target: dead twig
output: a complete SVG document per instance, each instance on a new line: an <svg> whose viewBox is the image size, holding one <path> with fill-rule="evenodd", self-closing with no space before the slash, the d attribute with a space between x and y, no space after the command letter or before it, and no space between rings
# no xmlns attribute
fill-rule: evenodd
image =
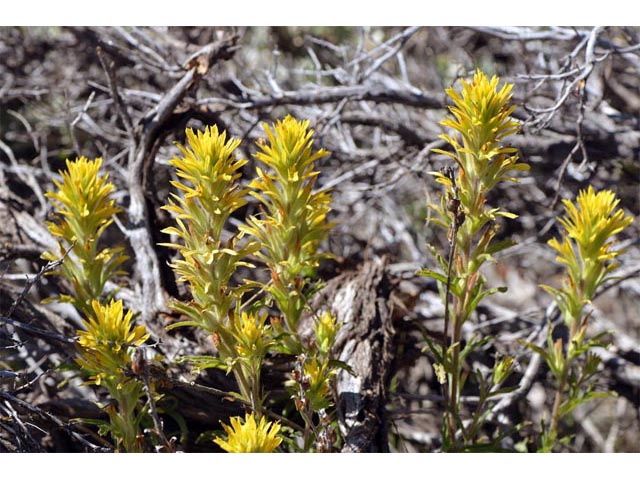
<svg viewBox="0 0 640 480"><path fill-rule="evenodd" d="M64 422L54 415L43 410L38 407L32 405L25 401L18 398L7 392L0 391L0 398L5 400L41 417L51 422L58 427L66 432L83 445L84 447L93 452L110 452L112 449L101 447L90 442L72 428L70 424Z"/></svg>
<svg viewBox="0 0 640 480"><path fill-rule="evenodd" d="M430 109L443 109L445 104L444 96L420 91L404 89L391 89L379 86L357 85L353 86L321 87L310 89L291 91L283 91L276 95L268 95L252 98L247 101L239 102L216 98L206 98L198 100L197 105L207 105L212 111L223 112L234 110L248 110L287 105L315 105L338 102L344 99L371 101L375 103L393 103L417 108Z"/></svg>
<svg viewBox="0 0 640 480"><path fill-rule="evenodd" d="M76 337L68 337L56 332L45 330L13 319L8 317L0 317L0 323L7 324L26 332L47 340L52 340L67 345L76 343Z"/></svg>
<svg viewBox="0 0 640 480"><path fill-rule="evenodd" d="M75 240L63 253L63 255L58 260L47 262L35 276L27 281L22 291L12 304L6 314L7 317L11 317L15 310L24 299L34 284L38 283L44 274L55 269L62 264L64 260L75 245Z"/></svg>

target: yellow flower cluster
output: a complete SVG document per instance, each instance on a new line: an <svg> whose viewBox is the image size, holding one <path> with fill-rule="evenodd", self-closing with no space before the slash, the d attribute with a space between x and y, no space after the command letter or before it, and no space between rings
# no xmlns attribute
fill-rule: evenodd
<svg viewBox="0 0 640 480"><path fill-rule="evenodd" d="M104 306L94 300L92 304L93 314L83 321L85 329L77 332L81 355L77 360L78 364L90 374L91 381L97 385L106 384L120 389L124 376L124 371L131 362L132 350L145 342L150 337L143 325L135 326L132 311L124 313L122 301L113 301Z"/></svg>
<svg viewBox="0 0 640 480"><path fill-rule="evenodd" d="M327 192L314 192L313 187L319 172L313 169L316 161L328 155L325 149L313 150L313 130L309 129L309 121L298 121L290 115L272 125L263 124L268 142L257 142L260 151L254 156L272 171L267 172L257 168L257 178L250 183L250 194L259 200L264 210L261 217L251 217L241 229L259 240L264 249L258 254L270 269L273 282L271 286L266 287L273 296L282 312L291 332L295 332L304 304L301 294L305 282L304 278L313 274L321 256L316 250L332 226L326 219L329 212L331 197Z"/></svg>
<svg viewBox="0 0 640 480"><path fill-rule="evenodd" d="M461 78L462 90L460 94L453 88L448 88L444 91L454 101L454 106L448 107L453 116L439 122L444 126L448 126L454 129L462 136L464 148L479 157L484 155L492 157L500 153L512 153L514 149L506 149L499 144L503 139L519 130L519 123L510 117L516 106L510 106L513 84L505 84L498 90L499 78L494 75L490 80L482 71L477 70L471 83ZM462 147L454 137L442 136L458 150Z"/></svg>
<svg viewBox="0 0 640 480"><path fill-rule="evenodd" d="M254 413L246 413L243 421L241 417L234 417L230 419L231 426L222 424L223 428L229 437L225 440L219 437L214 440L217 444L227 452L236 453L271 453L281 444L282 439L278 434L280 427L280 423L274 423L267 421L263 416L257 421Z"/></svg>
<svg viewBox="0 0 640 480"><path fill-rule="evenodd" d="M612 250L616 243L613 237L633 222L632 217L625 215L624 211L618 207L619 201L611 191L605 190L596 193L591 185L587 190L580 191L575 204L569 200L563 200L565 216L559 220L565 230L560 241L554 237L548 243L558 254L557 261L567 266L567 277L561 291L544 285L556 298L569 324L580 316L583 306L591 300L597 289L619 265L613 262L622 250Z"/></svg>
<svg viewBox="0 0 640 480"><path fill-rule="evenodd" d="M110 420L110 430L115 441L117 449L129 452L143 452L139 424L146 414L146 407L142 407L142 414L139 413L139 402L143 394L143 386L140 380L128 374L134 350L142 345L149 337L144 326L134 326L132 310L124 313L122 301L112 301L107 305L102 305L95 299L92 303L93 314L83 321L86 329L78 331L79 356L75 360L89 377L89 383L104 386L117 405L106 406L106 410Z"/></svg>
<svg viewBox="0 0 640 480"><path fill-rule="evenodd" d="M234 151L240 143L237 139L226 139L226 132L219 133L215 125L195 134L190 128L186 130L189 147L178 146L183 156L171 159L170 164L175 167L180 181L171 181L172 185L181 191L182 195L172 193L168 205L162 208L175 214L178 227L164 228L163 233L176 235L182 243L166 243L162 245L178 249L183 258L175 261L171 266L179 276L179 280L188 282L194 302L174 304L175 308L188 316L190 320L174 324L172 328L185 325L198 326L218 335L229 344L233 343L228 327L228 315L234 303L249 288L245 285L234 287L230 284L231 277L239 266L253 267L242 259L261 248L257 242L250 241L239 246L240 233L223 242L222 235L223 227L232 213L246 203L246 191L239 186L240 169L247 161L235 159Z"/></svg>
<svg viewBox="0 0 640 480"><path fill-rule="evenodd" d="M144 326L135 326L132 311L124 312L122 301L111 301L105 304L101 303L105 284L118 272L117 268L128 258L122 252L122 248L99 248L99 242L106 229L113 221L112 216L120 212L111 195L116 188L108 180L108 175L99 175L102 159L90 160L82 157L73 162L66 160L67 169L61 173L63 182L55 181L58 192L48 192L47 196L53 199L55 222L48 222L49 232L60 239L59 253L47 252L42 257L52 261L66 248L74 245L73 250L61 266L60 274L71 284L73 295L61 295L59 299L73 304L82 312L84 329L78 331L78 354L76 361L92 384L104 386L117 404L105 407L111 423L104 425L114 438L116 449L130 452L143 450L139 426L140 421L145 417L145 407L140 408L139 402L143 393L142 381L127 374L134 349L142 345L150 337Z"/></svg>
<svg viewBox="0 0 640 480"><path fill-rule="evenodd" d="M71 303L86 315L91 314L91 301L100 299L107 281L117 274L122 273L118 269L127 258L122 252L122 248L107 248L99 249L99 240L107 228L113 221L112 216L120 212L111 196L115 186L108 181L108 175L99 175L102 159L89 160L83 156L73 161L66 160L67 169L61 172L62 182L54 180L58 192L47 192L46 196L52 199L55 211L53 222L46 222L50 233L60 239L58 252L46 252L42 257L51 261L56 259L75 242L74 247L68 259L61 265L60 274L71 283L75 295L61 295L59 300Z"/></svg>
<svg viewBox="0 0 640 480"><path fill-rule="evenodd" d="M268 314L249 314L242 312L234 332L236 340L236 352L243 358L250 358L256 355L260 360L265 355L272 343L271 336L271 327L265 323Z"/></svg>
<svg viewBox="0 0 640 480"><path fill-rule="evenodd" d="M525 171L529 169L528 164L519 163L516 149L502 144L505 138L519 131L519 123L511 115L516 107L510 105L512 84L505 84L499 89L499 79L495 75L490 79L478 69L471 83L462 80L461 94L451 87L445 90L455 105L449 107L451 115L439 123L454 130L454 135L443 134L439 136L454 148L454 152L433 149L454 159L460 168L456 180L457 194L467 216L475 217L487 216L491 219L501 212L495 209L490 212L483 212L486 193L501 181L518 181L509 174L513 171ZM438 172L434 174L438 182L443 184L449 189L453 189L452 179Z"/></svg>
<svg viewBox="0 0 640 480"><path fill-rule="evenodd" d="M314 324L314 329L318 351L322 354L329 355L334 343L336 335L340 327L335 316L334 316L327 310L321 314Z"/></svg>

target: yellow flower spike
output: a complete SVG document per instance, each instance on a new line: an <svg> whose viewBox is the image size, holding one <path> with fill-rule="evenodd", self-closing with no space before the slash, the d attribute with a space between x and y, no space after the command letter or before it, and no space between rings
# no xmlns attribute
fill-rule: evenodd
<svg viewBox="0 0 640 480"><path fill-rule="evenodd" d="M471 83L462 80L461 94L452 88L445 90L454 103L449 108L451 115L439 123L454 130L454 135L443 134L439 136L453 147L454 153L437 149L433 149L454 159L459 167L457 179L460 199L465 210L474 214L481 214L486 193L501 181L517 181L509 172L529 170L529 166L518 162L518 157L514 148L502 145L502 141L507 137L518 132L520 127L518 122L510 116L516 108L510 105L512 84L505 84L498 90L499 79L495 76L490 79L478 69ZM447 181L439 174L434 172L439 182L447 185Z"/></svg>
<svg viewBox="0 0 640 480"><path fill-rule="evenodd" d="M317 357L313 357L311 360L307 360L304 365L304 374L310 383L305 393L307 399L309 400L311 409L316 412L331 405L330 388L330 381L333 376L337 374L337 369L329 367L329 359L325 359L321 360Z"/></svg>
<svg viewBox="0 0 640 480"><path fill-rule="evenodd" d="M259 362L266 353L269 347L272 343L270 339L271 326L265 324L267 312L259 315L249 314L242 312L239 319L236 333L235 333L238 343L236 347L237 352L241 357L250 358L254 357Z"/></svg>
<svg viewBox="0 0 640 480"><path fill-rule="evenodd" d="M596 193L591 185L588 189L580 191L575 204L569 200L563 200L565 216L558 220L564 228L561 241L553 237L548 243L558 254L556 261L567 265L567 277L564 281L562 289L558 290L548 286L542 286L556 298L568 324L575 322L580 316L583 306L592 299L598 287L608 278L608 274L617 268L617 264L611 262L624 251L612 249L616 243L613 237L633 222L633 217L625 215L623 209L617 208L620 201L613 192L606 190Z"/></svg>
<svg viewBox="0 0 640 480"><path fill-rule="evenodd" d="M132 349L143 344L149 337L144 326L135 326L133 320L133 311L128 311L125 315L122 300L116 301L112 300L108 305L102 305L96 301L92 302L93 315L91 315L84 321L85 329L77 332L80 351L77 363L91 374L94 383L98 384L103 383L108 377L117 383L121 381L122 372L131 362Z"/></svg>
<svg viewBox="0 0 640 480"><path fill-rule="evenodd" d="M75 290L73 296L60 296L58 300L71 302L86 315L91 313L90 301L101 298L105 283L115 275L121 273L118 268L127 258L122 252L123 248L106 248L98 251L98 244L101 236L113 221L112 216L120 212L111 196L115 188L108 180L108 174L99 175L102 159L89 160L83 156L74 161L66 160L66 170L61 172L62 182L54 180L57 192L47 192L46 196L52 199L55 212L53 222L47 222L49 232L60 239L58 252L47 252L41 256L48 261L56 260L75 242L73 250L58 272L73 285Z"/></svg>
<svg viewBox="0 0 640 480"><path fill-rule="evenodd" d="M182 155L168 162L175 168L179 181L170 182L179 191L180 195L172 193L168 204L162 208L175 214L177 226L164 229L163 233L176 235L182 243L163 243L162 245L178 249L183 258L171 264L179 279L189 284L194 300L194 306L176 302L175 308L189 317L188 321L172 325L172 328L185 325L202 327L211 332L217 332L223 339L222 347L228 352L233 348L233 340L222 331L229 320L228 313L233 304L249 287L245 284L234 288L229 284L231 277L239 266L254 267L242 259L258 250L261 246L256 242L247 242L243 245L238 244L241 235L236 235L224 243L221 237L222 231L230 215L245 204L247 191L239 186L240 168L247 162L236 158L235 151L241 141L237 139L227 139L226 132L219 132L217 126L210 126L203 131L186 130L188 146L177 145Z"/></svg>
<svg viewBox="0 0 640 480"><path fill-rule="evenodd" d="M247 161L235 159L234 151L241 142L237 139L226 139L226 132L219 133L218 128L214 125L196 133L191 129L186 130L189 147L177 145L183 155L172 159L169 163L176 168L177 176L192 185L177 181L171 181L172 185L185 192L184 201L177 197L181 206L176 205L171 199L165 209L176 213L182 218L188 219L195 224L194 234L206 233L211 230L210 235L215 238L219 237L225 221L231 213L245 204L244 191L240 189L235 181L240 177L239 170ZM213 215L202 215L203 212L220 212Z"/></svg>
<svg viewBox="0 0 640 480"><path fill-rule="evenodd" d="M587 190L582 190L579 194L577 200L577 206L568 200L562 200L565 208L566 217L560 219L561 224L565 227L568 236L574 239L579 246L582 256L604 255L609 259L613 259L619 253L609 251L608 239L620 232L633 221L631 217L625 215L621 209L615 210L620 200L616 198L614 193L606 189L596 194L592 186L589 186Z"/></svg>
<svg viewBox="0 0 640 480"><path fill-rule="evenodd" d="M273 453L283 440L278 434L280 429L280 424L267 421L265 417L261 417L258 422L254 413L246 413L244 421L239 417L234 417L230 418L231 426L222 423L223 428L227 434L228 438L226 440L220 437L215 437L214 442L227 452L234 453Z"/></svg>
<svg viewBox="0 0 640 480"><path fill-rule="evenodd" d="M263 208L263 214L258 217L251 217L241 229L260 241L263 247L258 255L265 261L272 273L273 285L267 287L282 312L289 331L294 333L305 303L299 294L305 285L304 278L313 274L322 255L317 252L319 244L327 236L332 224L326 221L330 208L331 196L326 192L313 192L313 187L319 172L313 169L317 160L328 155L325 149L313 150L313 130L309 128L310 121L298 121L290 115L286 118L271 125L263 124L268 141L261 140L257 144L260 151L254 156L270 169L257 168L257 177L250 183L251 195L258 200Z"/></svg>

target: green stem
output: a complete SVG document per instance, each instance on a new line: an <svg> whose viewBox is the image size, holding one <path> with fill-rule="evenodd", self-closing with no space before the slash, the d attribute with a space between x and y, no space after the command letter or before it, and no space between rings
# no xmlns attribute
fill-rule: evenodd
<svg viewBox="0 0 640 480"><path fill-rule="evenodd" d="M259 415L262 410L262 398L260 390L260 363L262 362L257 362L257 365L254 365L252 369L252 406L255 412Z"/></svg>
<svg viewBox="0 0 640 480"><path fill-rule="evenodd" d="M142 452L138 440L138 432L135 426L135 406L138 399L131 399L127 393L122 394L116 390L110 392L112 397L116 400L118 410L116 411L115 416L120 418L120 426L116 434L122 435L119 439L124 447L124 451L128 453L137 453Z"/></svg>
<svg viewBox="0 0 640 480"><path fill-rule="evenodd" d="M451 226L452 230L449 249L447 279L445 294L444 330L443 335L443 345L442 354L443 364L448 354L448 333L450 322L450 303L451 281L452 266L455 256L457 232L458 228L455 219ZM448 431L450 432L452 427L451 416L453 413L450 409L449 390L449 383L443 387L443 399L445 415L445 422L448 422Z"/></svg>
<svg viewBox="0 0 640 480"><path fill-rule="evenodd" d="M461 377L460 373L461 369L460 360L460 346L462 327L462 323L459 319L463 318L461 310L462 301L456 298L452 332L451 337L451 343L453 346L452 356L451 389L449 395L450 408L449 425L449 437L452 445L456 444L456 433L458 429L458 422L460 406L460 391Z"/></svg>
<svg viewBox="0 0 640 480"><path fill-rule="evenodd" d="M451 444L455 444L455 440L457 428L457 419L459 416L459 394L458 390L459 386L459 346L455 345L452 354L452 372L451 389L449 395L450 406L449 425L449 436ZM457 341L455 332L457 326L455 326L452 335L452 345Z"/></svg>
<svg viewBox="0 0 640 480"><path fill-rule="evenodd" d="M563 367L560 378L558 380L558 386L555 394L550 421L548 436L550 443L547 448L551 451L556 442L557 436L558 425L560 418L560 407L561 407L570 369L571 368L569 354L569 346L563 354ZM580 322L579 321L580 316L577 316L572 319L569 336L570 343L577 333Z"/></svg>
<svg viewBox="0 0 640 480"><path fill-rule="evenodd" d="M542 450L549 452L552 450L557 438L557 431L560 414L559 416L560 407L562 403L562 399L567 380L568 370L566 365L562 372L555 395L553 407L550 422L548 436L548 440L550 443Z"/></svg>

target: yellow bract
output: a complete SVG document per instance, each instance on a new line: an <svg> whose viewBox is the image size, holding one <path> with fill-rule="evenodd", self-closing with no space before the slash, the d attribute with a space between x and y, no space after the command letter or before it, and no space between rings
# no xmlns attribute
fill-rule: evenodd
<svg viewBox="0 0 640 480"><path fill-rule="evenodd" d="M462 87L461 95L452 88L444 90L455 103L449 109L453 116L441 121L442 125L451 127L462 136L464 147L470 151L477 152L492 156L499 153L513 151L501 147L498 143L508 135L516 133L519 129L519 123L510 117L516 107L509 105L512 95L513 84L505 84L498 90L499 79L496 75L489 79L482 71L477 70L471 83L461 79ZM442 137L454 146L459 145L456 139L443 135Z"/></svg>
<svg viewBox="0 0 640 480"><path fill-rule="evenodd" d="M314 130L309 129L310 120L298 121L289 114L284 120L278 121L271 127L267 124L263 124L269 143L259 142L258 145L262 152L256 153L255 157L276 171L279 177L288 180L292 183L299 182L316 176L318 172L313 172L313 162L328 155L328 151L322 149L312 152ZM259 184L260 180L254 182Z"/></svg>
<svg viewBox="0 0 640 480"><path fill-rule="evenodd" d="M217 126L212 126L196 133L191 129L185 129L189 147L178 145L183 157L172 158L169 163L176 168L177 176L185 181L171 181L173 186L184 192L183 198L172 193L168 206L162 208L176 214L178 218L188 220L190 228L187 230L182 224L179 230L173 229L171 233L175 233L184 240L188 240L192 246L201 245L211 238L219 239L225 221L231 213L245 204L245 191L240 188L237 181L241 175L239 169L248 161L236 159L234 153L240 142L238 139L226 139L226 132L219 133Z"/></svg>
<svg viewBox="0 0 640 480"><path fill-rule="evenodd" d="M333 346L336 335L339 328L336 317L332 316L329 311L324 311L314 324L314 328L318 350L324 354L329 354L331 349Z"/></svg>
<svg viewBox="0 0 640 480"><path fill-rule="evenodd" d="M632 217L625 215L622 209L615 210L620 200L616 198L614 193L608 190L596 193L590 185L587 190L580 191L576 206L569 200L562 200L565 208L566 217L560 219L560 223L565 227L568 236L576 241L582 257L602 261L614 259L620 252L609 251L612 243L608 241L611 237L619 233L633 221Z"/></svg>
<svg viewBox="0 0 640 480"><path fill-rule="evenodd" d="M260 360L266 353L268 348L271 344L270 335L271 327L265 324L267 314L265 313L258 315L241 312L239 320L234 335L237 340L236 350L239 355L245 358L256 357Z"/></svg>
<svg viewBox="0 0 640 480"><path fill-rule="evenodd" d="M333 376L337 374L337 369L330 367L329 358L321 359L315 356L304 363L304 374L309 383L308 389L306 390L305 394L313 411L317 411L323 408L327 408L331 404L330 387L330 381Z"/></svg>
<svg viewBox="0 0 640 480"><path fill-rule="evenodd" d="M46 196L54 200L53 204L61 218L59 226L49 221L49 228L52 234L70 241L76 241L81 244L90 241L92 236L99 235L112 222L111 216L121 211L110 196L115 187L108 180L108 173L102 176L98 175L103 160L99 158L92 161L83 156L73 161L66 160L67 171L61 171L63 182L53 180L59 192L47 192Z"/></svg>
<svg viewBox="0 0 640 480"><path fill-rule="evenodd" d="M263 417L256 423L256 417L254 413L246 413L244 421L239 417L230 418L231 426L222 424L223 428L228 436L227 440L217 437L214 441L227 452L236 453L272 453L280 444L283 440L278 434L281 424L269 422Z"/></svg>

